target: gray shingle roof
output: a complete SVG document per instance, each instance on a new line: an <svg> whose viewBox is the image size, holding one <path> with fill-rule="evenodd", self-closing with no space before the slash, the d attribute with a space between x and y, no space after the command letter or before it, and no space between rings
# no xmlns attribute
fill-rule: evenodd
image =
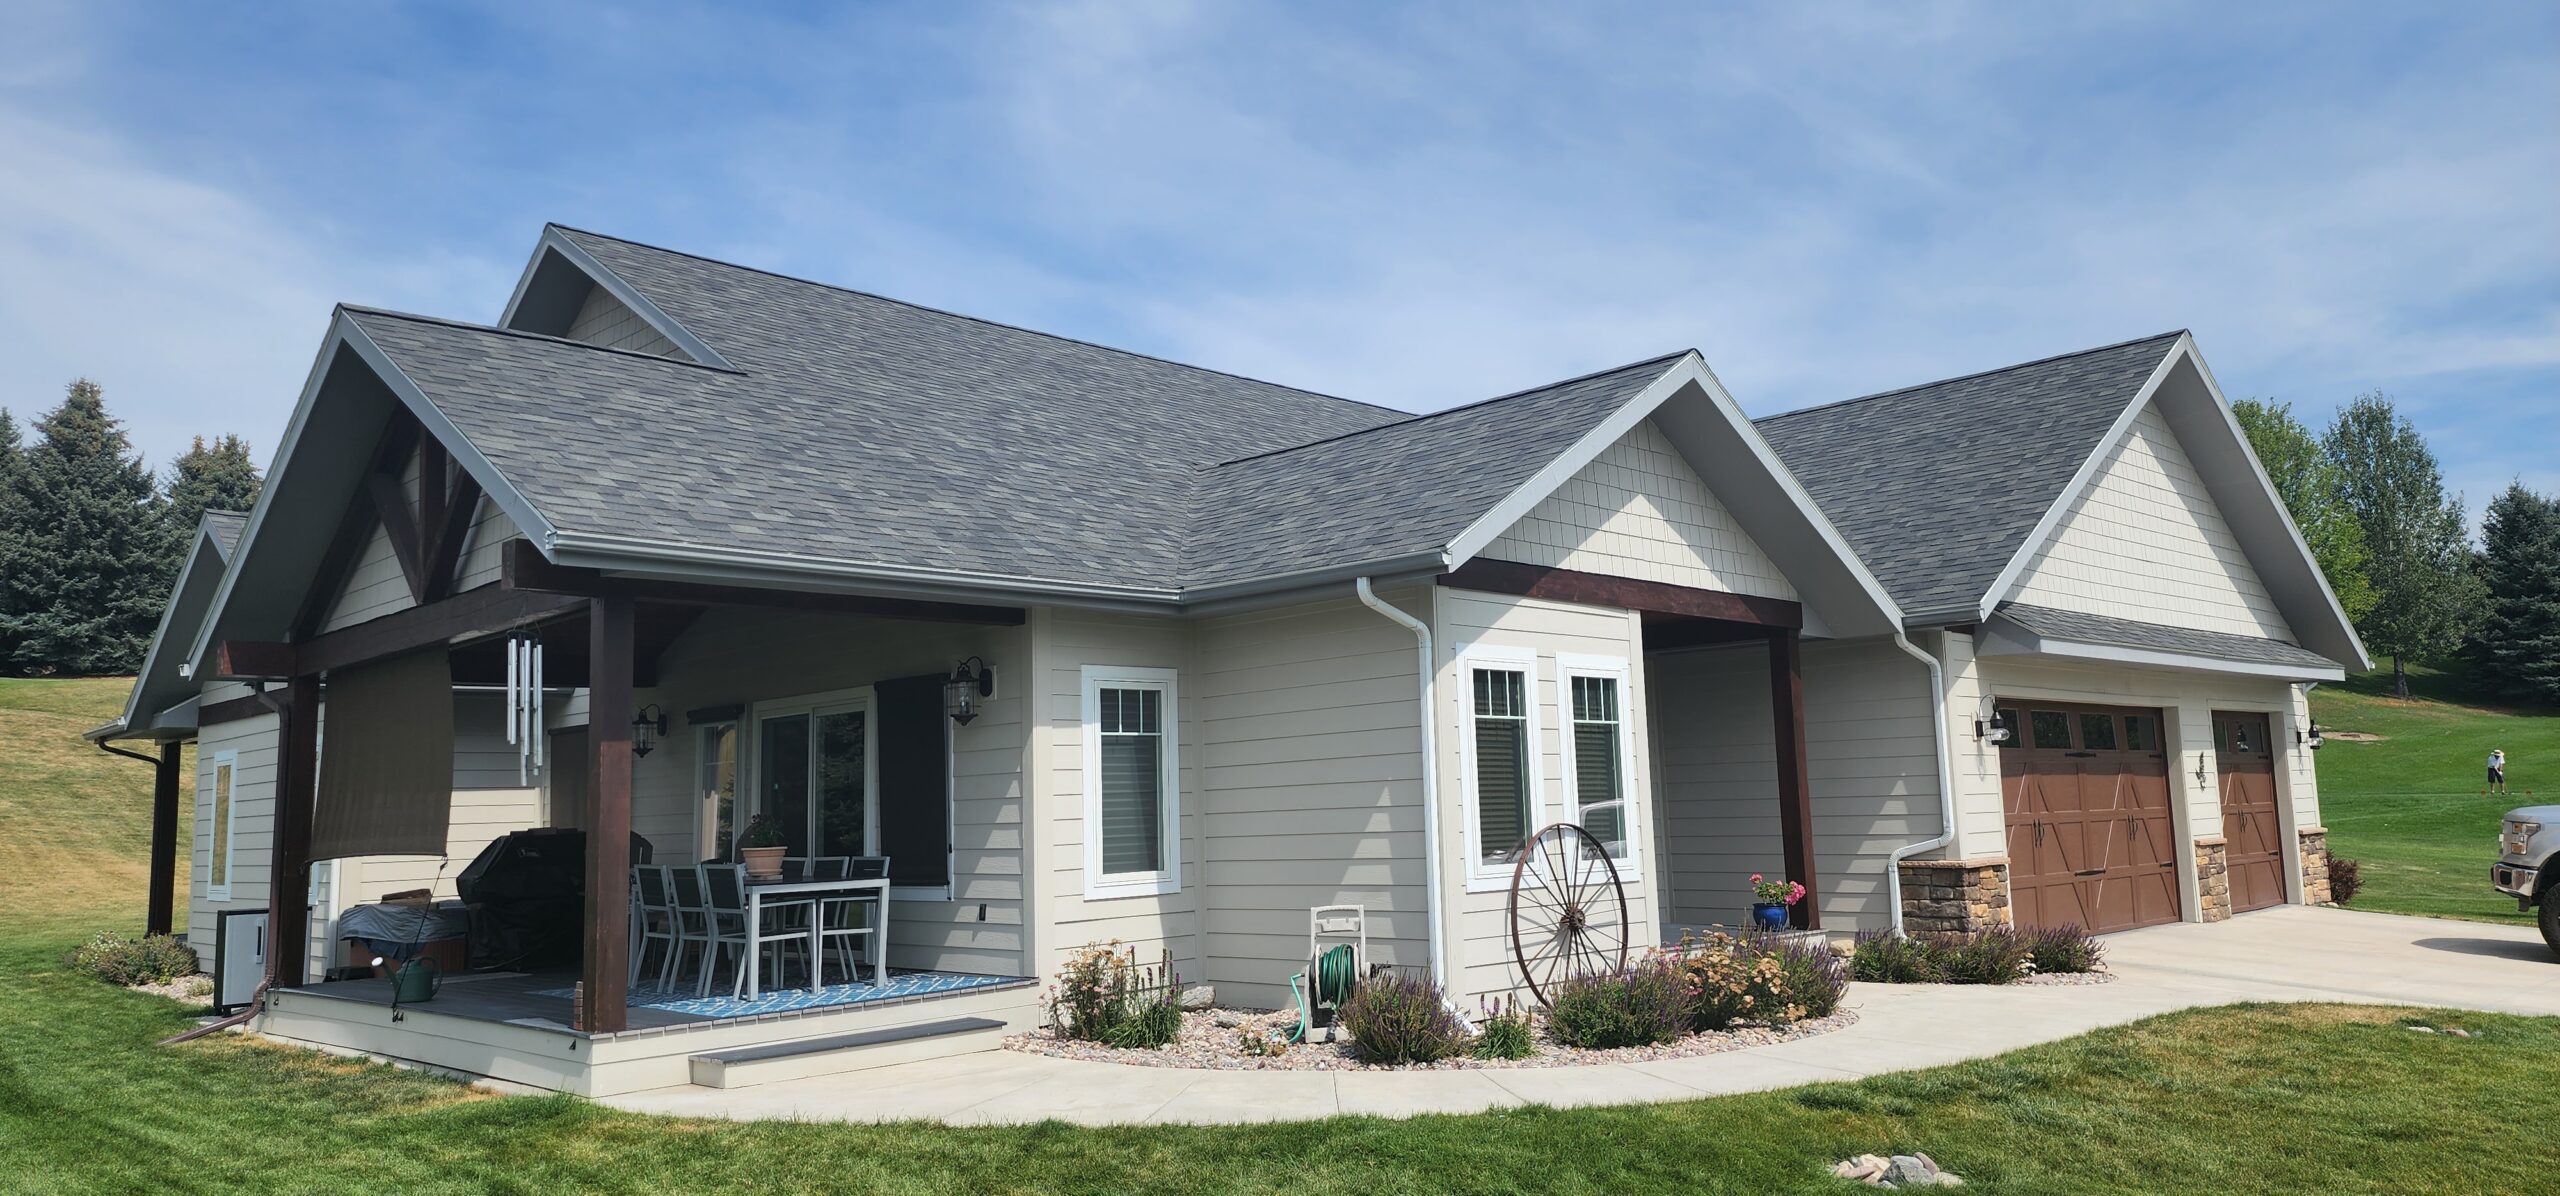
<svg viewBox="0 0 2560 1196"><path fill-rule="evenodd" d="M2340 668L2339 663L2303 648L2276 640L2119 619L2105 616L2018 603L2004 603L1997 615L2037 635L2063 640L2187 654L2242 662L2304 668L2324 673Z"/></svg>
<svg viewBox="0 0 2560 1196"><path fill-rule="evenodd" d="M1668 367L1670 356L1426 417L1337 399L571 230L561 232L727 359L732 371L537 335L358 308L348 313L538 511L564 532L1043 582L1175 590L1365 563L1441 547Z"/></svg>
<svg viewBox="0 0 2560 1196"><path fill-rule="evenodd" d="M2175 332L1760 419L1755 426L1915 624L1972 621L1987 590L2182 333Z"/></svg>

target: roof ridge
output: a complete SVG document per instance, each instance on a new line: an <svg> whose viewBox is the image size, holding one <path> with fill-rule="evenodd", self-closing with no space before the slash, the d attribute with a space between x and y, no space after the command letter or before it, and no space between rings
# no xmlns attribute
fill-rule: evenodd
<svg viewBox="0 0 2560 1196"><path fill-rule="evenodd" d="M857 296L918 311L1030 335L1128 357L1273 388L1408 418L1416 414L1381 404L1314 391L1300 387L1056 333L923 304L857 288L706 256L700 254L554 222L547 223L552 228L793 283Z"/></svg>
<svg viewBox="0 0 2560 1196"><path fill-rule="evenodd" d="M565 337L418 313L341 302L337 307L342 311L447 327L467 331L546 342L593 351L631 357L717 373L743 376L746 371L712 365L684 358L597 344Z"/></svg>
<svg viewBox="0 0 2560 1196"><path fill-rule="evenodd" d="M1691 348L1597 370L1430 412L1412 414L1406 419L1233 458L1202 467L1202 471L1280 455L1408 425L1609 375L1677 359L1698 352Z"/></svg>
<svg viewBox="0 0 2560 1196"><path fill-rule="evenodd" d="M1929 388L1951 384L2127 347L2147 342L2186 335L2190 330L2178 329L2098 346L2061 353L1992 368L1771 414L1752 421L1755 425L1813 413L1864 401L1887 398Z"/></svg>

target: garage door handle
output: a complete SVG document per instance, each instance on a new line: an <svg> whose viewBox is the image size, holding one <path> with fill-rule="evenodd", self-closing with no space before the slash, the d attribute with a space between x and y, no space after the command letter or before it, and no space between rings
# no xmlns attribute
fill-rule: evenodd
<svg viewBox="0 0 2560 1196"><path fill-rule="evenodd" d="M2075 876L2080 877L2085 877L2101 875L2107 870L2101 866L2100 868L2086 869L2075 872Z"/></svg>
<svg viewBox="0 0 2560 1196"><path fill-rule="evenodd" d="M2047 824L2039 822L2035 824L2035 845L2040 847L2043 843Z"/></svg>
<svg viewBox="0 0 2560 1196"><path fill-rule="evenodd" d="M2091 751L2071 751L2064 753L2067 757L2084 758L2095 757L2098 753Z"/></svg>

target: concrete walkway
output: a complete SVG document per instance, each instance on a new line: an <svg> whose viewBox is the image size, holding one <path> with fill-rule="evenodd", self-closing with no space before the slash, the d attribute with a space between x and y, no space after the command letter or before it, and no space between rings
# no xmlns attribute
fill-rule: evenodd
<svg viewBox="0 0 2560 1196"><path fill-rule="evenodd" d="M2047 987L1853 986L1848 1003L1862 1015L1858 1024L1833 1034L1746 1051L1634 1064L1560 1068L1426 1072L1222 1072L1095 1063L1000 1051L734 1090L675 1088L608 1098L604 1103L629 1110L691 1116L848 1121L928 1119L966 1125L1060 1120L1084 1124L1233 1123L1362 1114L1468 1113L1527 1103L1562 1106L1673 1101L1850 1079L1983 1057L2177 1009L2247 1000L2445 1005L2560 1016L2560 965L2530 929L2285 906L2213 926L2175 925L2111 936L2108 943L2115 984Z"/></svg>

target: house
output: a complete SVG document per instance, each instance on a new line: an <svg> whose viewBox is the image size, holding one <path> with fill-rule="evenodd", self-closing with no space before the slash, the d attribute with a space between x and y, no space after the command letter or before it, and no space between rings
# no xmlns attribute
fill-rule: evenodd
<svg viewBox="0 0 2560 1196"><path fill-rule="evenodd" d="M1751 422L1694 351L1671 354L1423 416L1223 374L553 225L494 326L342 306L334 315L257 507L188 565L127 714L94 735L198 743L191 928L235 906L309 911L274 923L259 1031L590 1095L690 1082L733 1084L972 1048L1040 1017L1037 981L1082 945L1117 939L1240 1005L1281 1006L1306 959L1311 906L1364 906L1371 962L1432 970L1460 1000L1510 991L1558 931L1514 891L1547 879L1594 886L1580 925L1603 955L1745 918L1754 871L1804 882L1796 924L1826 931L2068 921L2106 929L2321 898L2322 854L2301 687L2365 659L2183 333ZM792 1004L673 1000L627 978L631 832L657 862L721 858L752 814L775 815L797 855L888 855L887 985L849 984ZM326 980L344 912L400 887L453 897L458 870L496 835L533 826L588 830L576 972L478 978L401 1010L379 980ZM1560 823L1580 867L1522 863L1522 840ZM174 830L175 768L156 795Z"/></svg>

